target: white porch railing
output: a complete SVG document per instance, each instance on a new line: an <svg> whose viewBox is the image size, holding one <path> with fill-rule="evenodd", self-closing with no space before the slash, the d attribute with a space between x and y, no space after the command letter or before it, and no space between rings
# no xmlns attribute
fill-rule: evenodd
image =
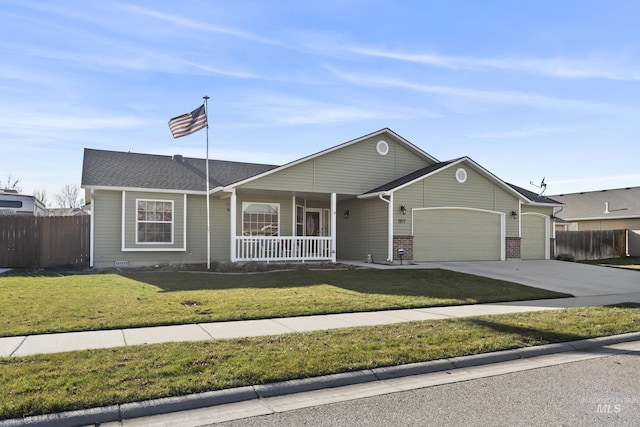
<svg viewBox="0 0 640 427"><path fill-rule="evenodd" d="M306 237L284 236L237 236L235 239L235 261L289 261L298 260L302 261L323 260L332 260L331 245L332 237Z"/></svg>

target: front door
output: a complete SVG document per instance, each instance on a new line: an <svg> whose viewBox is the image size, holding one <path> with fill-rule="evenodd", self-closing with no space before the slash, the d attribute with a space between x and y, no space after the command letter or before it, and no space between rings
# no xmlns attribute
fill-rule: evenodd
<svg viewBox="0 0 640 427"><path fill-rule="evenodd" d="M320 214L320 210L315 210L307 209L306 214L306 236L320 236L321 224L320 220L321 216Z"/></svg>

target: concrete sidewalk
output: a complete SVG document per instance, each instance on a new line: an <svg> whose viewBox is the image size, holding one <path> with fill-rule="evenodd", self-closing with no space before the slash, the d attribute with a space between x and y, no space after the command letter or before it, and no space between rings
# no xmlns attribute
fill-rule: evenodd
<svg viewBox="0 0 640 427"><path fill-rule="evenodd" d="M619 294L527 301L440 307L322 315L241 321L220 322L123 329L47 334L0 338L0 357L16 357L29 355L169 342L196 341L275 335L360 326L369 326L425 320L433 320L495 314L501 314L547 310L575 307L613 304L623 302L640 302L640 292L631 294Z"/></svg>

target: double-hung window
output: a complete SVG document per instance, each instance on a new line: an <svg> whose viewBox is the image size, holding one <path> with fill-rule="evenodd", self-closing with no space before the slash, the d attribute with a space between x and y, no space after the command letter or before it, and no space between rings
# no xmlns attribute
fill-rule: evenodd
<svg viewBox="0 0 640 427"><path fill-rule="evenodd" d="M143 244L173 244L173 236L174 202L170 200L161 200L137 199L136 204L137 208L136 231L136 242Z"/></svg>
<svg viewBox="0 0 640 427"><path fill-rule="evenodd" d="M280 205L276 203L243 202L242 222L243 232L243 236L279 236L279 217Z"/></svg>

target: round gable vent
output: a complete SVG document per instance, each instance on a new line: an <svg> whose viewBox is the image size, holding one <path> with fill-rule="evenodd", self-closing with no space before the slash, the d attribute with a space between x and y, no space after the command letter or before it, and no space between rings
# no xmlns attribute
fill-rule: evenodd
<svg viewBox="0 0 640 427"><path fill-rule="evenodd" d="M460 183L464 183L467 179L467 173L465 169L461 168L460 168L456 170L455 175L456 180Z"/></svg>
<svg viewBox="0 0 640 427"><path fill-rule="evenodd" d="M376 145L376 149L379 154L384 156L385 155L389 152L389 147L387 142L383 140L380 140Z"/></svg>

